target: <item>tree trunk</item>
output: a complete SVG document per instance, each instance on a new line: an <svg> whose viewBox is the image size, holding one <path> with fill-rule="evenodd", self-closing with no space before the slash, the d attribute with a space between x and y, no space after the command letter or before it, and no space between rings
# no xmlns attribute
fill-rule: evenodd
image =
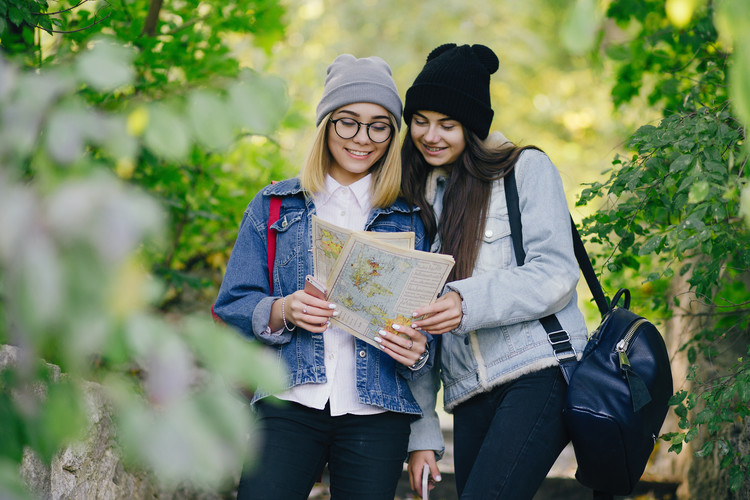
<svg viewBox="0 0 750 500"><path fill-rule="evenodd" d="M142 35L152 37L156 36L156 29L158 24L158 20L160 11L163 4L163 0L151 0L150 3L149 8L142 32Z"/></svg>

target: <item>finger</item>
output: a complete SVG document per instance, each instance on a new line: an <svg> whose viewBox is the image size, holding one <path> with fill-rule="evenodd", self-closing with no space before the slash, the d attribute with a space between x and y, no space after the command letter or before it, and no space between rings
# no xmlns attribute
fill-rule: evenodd
<svg viewBox="0 0 750 500"><path fill-rule="evenodd" d="M310 323L303 320L298 323L297 325L302 328L312 333L322 333L326 331L330 325L330 321L325 321L321 323L319 322Z"/></svg>
<svg viewBox="0 0 750 500"><path fill-rule="evenodd" d="M381 344L381 350L397 362L407 367L409 367L415 364L419 356L415 356L414 354L408 355L404 355L400 353L403 352L403 349L398 347L395 349L391 347Z"/></svg>
<svg viewBox="0 0 750 500"><path fill-rule="evenodd" d="M430 468L430 474L434 482L441 482L442 479L440 473L437 463L434 459L432 460L427 460ZM435 486L432 481L430 484L430 490L432 490Z"/></svg>
<svg viewBox="0 0 750 500"><path fill-rule="evenodd" d="M444 333L457 327L460 323L462 316L463 315L455 311L446 311L446 312L421 320L415 321L414 325L421 330L431 333Z"/></svg>
<svg viewBox="0 0 750 500"><path fill-rule="evenodd" d="M310 306L312 306L320 309L327 310L336 310L336 304L317 297L308 293L303 290L298 290L289 296L295 301L297 301L308 306L308 310Z"/></svg>
<svg viewBox="0 0 750 500"><path fill-rule="evenodd" d="M420 459L422 458L418 456L414 459L409 461L408 469L409 471L410 488L417 493L420 497L422 496L421 485L421 471L423 467L424 460Z"/></svg>
<svg viewBox="0 0 750 500"><path fill-rule="evenodd" d="M402 336L408 334L402 330L407 327L402 327L399 334L395 334L382 329L379 332L379 339L375 338L383 348L388 349L405 359L411 361L410 365L414 363L425 350L426 338L420 333L412 329L408 329L413 332L412 336ZM396 359L400 362L404 361Z"/></svg>
<svg viewBox="0 0 750 500"><path fill-rule="evenodd" d="M459 326L460 322L455 320L452 320L444 322L428 327L423 327L424 331L433 335L438 335L447 333L454 330Z"/></svg>

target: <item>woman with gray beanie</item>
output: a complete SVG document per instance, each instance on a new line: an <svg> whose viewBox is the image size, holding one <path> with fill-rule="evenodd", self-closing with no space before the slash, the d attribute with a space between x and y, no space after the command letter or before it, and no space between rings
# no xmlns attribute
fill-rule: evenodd
<svg viewBox="0 0 750 500"><path fill-rule="evenodd" d="M306 499L327 462L332 499L392 500L406 457L411 422L422 414L408 384L430 383L419 375L429 369L428 337L411 329L409 336L383 335L379 349L330 324L329 319L337 314L336 305L303 290L305 275L312 274L311 215L352 230L385 231L414 231L416 249L427 250L423 224L413 207L399 197L401 173L398 133L403 108L389 67L380 57L357 58L347 54L337 57L328 68L323 95L317 107L317 134L298 176L264 187L247 206L214 308L215 314L250 340L267 346L289 370L288 388L278 395L256 393L252 400L261 437L258 458L246 467L238 489L238 499ZM276 246L274 262L268 264L269 246ZM277 215L271 216L272 205L278 204Z"/></svg>
<svg viewBox="0 0 750 500"><path fill-rule="evenodd" d="M498 57L487 46L446 44L434 49L406 95L404 114L409 129L402 146L403 194L419 207L433 251L454 255L456 264L441 297L431 305L416 310L414 315L427 317L414 322L420 330L439 336L439 355L433 380L442 380L444 408L453 414L455 482L461 499L531 499L568 440L562 419L562 409L567 386L557 362L562 357L550 340L540 320L557 317L561 336L567 332L567 340L577 353L582 353L587 337L586 325L577 305L576 286L580 273L573 248L568 209L559 173L548 157L536 148L516 146L489 133L493 115L490 98L490 77L499 67ZM435 480L440 479L436 459L441 456L443 445L435 413L426 409L424 417L412 424L409 467L411 485L422 494L419 478L426 464ZM523 258L513 247L504 178L510 172L516 180L522 226ZM429 394L434 402L438 382Z"/></svg>

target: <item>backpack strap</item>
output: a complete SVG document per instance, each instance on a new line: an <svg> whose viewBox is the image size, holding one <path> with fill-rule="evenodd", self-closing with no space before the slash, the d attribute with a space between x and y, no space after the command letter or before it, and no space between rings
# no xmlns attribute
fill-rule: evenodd
<svg viewBox="0 0 750 500"><path fill-rule="evenodd" d="M277 196L271 196L269 211L269 217L267 227L267 252L270 294L273 295L273 269L276 251L276 230L272 229L272 225L280 219L280 211L282 198Z"/></svg>
<svg viewBox="0 0 750 500"><path fill-rule="evenodd" d="M566 381L569 382L577 363L577 354L571 343L569 334L561 325L556 316L552 314L539 319L547 334L555 356ZM511 168L509 172L504 176L505 194L508 209L512 243L518 267L524 264L526 255L522 243L522 228L519 199L515 175L515 169Z"/></svg>

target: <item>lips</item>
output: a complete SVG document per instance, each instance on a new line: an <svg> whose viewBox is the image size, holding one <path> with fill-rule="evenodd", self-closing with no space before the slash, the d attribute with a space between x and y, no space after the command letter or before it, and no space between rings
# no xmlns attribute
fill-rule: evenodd
<svg viewBox="0 0 750 500"><path fill-rule="evenodd" d="M438 154L447 149L447 147L435 147L427 146L427 145L423 143L422 145L424 150L428 153L431 154Z"/></svg>
<svg viewBox="0 0 750 500"><path fill-rule="evenodd" d="M364 158L370 155L372 151L361 151L345 148L346 152L352 156L358 158Z"/></svg>

